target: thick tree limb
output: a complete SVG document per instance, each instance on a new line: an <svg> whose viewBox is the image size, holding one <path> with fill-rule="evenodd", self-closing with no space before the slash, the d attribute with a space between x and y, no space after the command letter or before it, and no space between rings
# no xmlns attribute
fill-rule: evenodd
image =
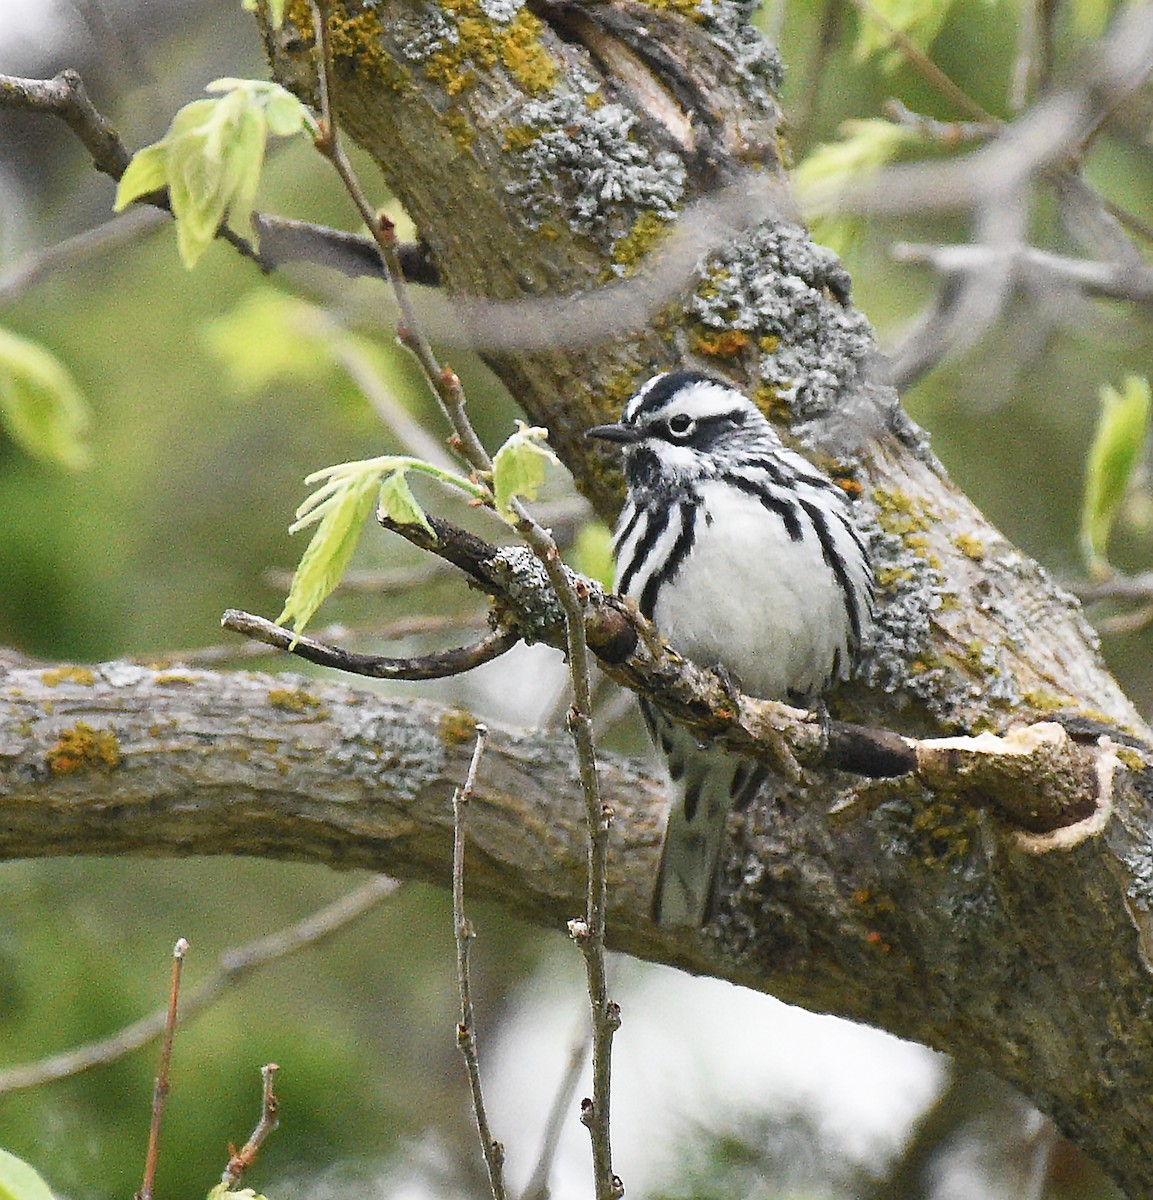
<svg viewBox="0 0 1153 1200"><path fill-rule="evenodd" d="M1148 890L1153 792L1140 754L1109 743L1086 745L1050 725L1011 741L964 739L919 750L920 770L939 789L934 797L909 780L869 785L874 794L830 827L828 807L851 797L837 774L787 785L734 820L721 918L710 936L675 935L649 925L648 902L663 821L661 787L637 765L609 758L603 768L604 797L613 808L609 925L616 948L772 992L790 1001L868 1021L985 1065L1019 1085L1138 1195L1149 1183L1153 1119L1144 1100L1153 1079L1153 1024L1148 1019L1153 931ZM448 885L452 843L451 792L467 770L476 722L466 713L423 702L399 703L313 680L110 665L97 668L10 668L0 679L0 858L71 854L251 854L378 870ZM559 931L583 906L585 841L570 744L565 736L492 730L470 809L469 890ZM1022 776L1068 778L1091 766L1103 789L1093 813L1055 838L1029 836L971 800Z"/></svg>

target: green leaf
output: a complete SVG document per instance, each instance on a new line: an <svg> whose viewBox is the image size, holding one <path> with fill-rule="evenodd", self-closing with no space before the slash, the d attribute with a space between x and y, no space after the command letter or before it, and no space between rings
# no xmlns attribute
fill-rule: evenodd
<svg viewBox="0 0 1153 1200"><path fill-rule="evenodd" d="M1116 516L1142 452L1149 428L1151 401L1150 383L1146 378L1128 376L1119 390L1107 385L1100 390L1101 407L1093 440L1088 452L1081 518L1081 547L1089 572L1096 577L1106 576L1112 572L1107 557L1107 544Z"/></svg>
<svg viewBox="0 0 1153 1200"><path fill-rule="evenodd" d="M341 580L359 541L365 521L372 508L377 484L377 475L365 474L354 478L328 499L316 530L295 572L283 610L277 619L279 625L291 620L295 633L301 633L312 616Z"/></svg>
<svg viewBox="0 0 1153 1200"><path fill-rule="evenodd" d="M90 420L87 406L79 389L65 366L45 348L8 330L0 329L0 422L23 449L42 460L70 469L78 469L88 464L89 452L83 438Z"/></svg>
<svg viewBox="0 0 1153 1200"><path fill-rule="evenodd" d="M318 526L295 573L285 605L276 623L292 621L295 632L299 634L326 598L336 588L354 552L378 487L380 507L390 516L406 524L419 524L432 531L403 477L409 470L426 474L477 499L490 500L488 489L466 478L412 457L387 455L372 459L341 464L315 472L307 478L306 483L322 483L299 507L290 532L294 533L314 524ZM400 475L399 483L388 482Z"/></svg>
<svg viewBox="0 0 1153 1200"><path fill-rule="evenodd" d="M550 463L559 465L559 461L547 444L547 430L540 427L531 427L518 420L516 430L497 451L493 461L493 489L497 511L507 523L514 524L516 518L510 507L515 498L534 500L545 477L546 466Z"/></svg>
<svg viewBox="0 0 1153 1200"><path fill-rule="evenodd" d="M858 184L876 174L894 160L904 148L921 143L921 135L914 129L877 118L844 121L838 129L839 141L817 145L799 165L794 174L794 181L803 207L806 192L823 196L835 192L839 187ZM815 217L811 223L814 238L843 256L860 237L864 222L846 217Z"/></svg>
<svg viewBox="0 0 1153 1200"><path fill-rule="evenodd" d="M278 29L282 26L287 0L266 0L270 23L274 29ZM257 0L242 0L242 7L245 11L258 12Z"/></svg>
<svg viewBox="0 0 1153 1200"><path fill-rule="evenodd" d="M114 212L120 212L136 199L160 190L167 186L168 177L167 156L167 146L162 142L141 149L132 158L118 184L114 204Z"/></svg>
<svg viewBox="0 0 1153 1200"><path fill-rule="evenodd" d="M55 1200L52 1192L44 1180L32 1166L4 1150L0 1149L0 1200Z"/></svg>
<svg viewBox="0 0 1153 1200"><path fill-rule="evenodd" d="M251 1187L233 1190L229 1188L227 1184L222 1182L214 1186L208 1194L207 1200L268 1200L265 1196L256 1192Z"/></svg>
<svg viewBox="0 0 1153 1200"><path fill-rule="evenodd" d="M263 167L269 131L280 136L316 132L315 120L298 100L280 86L267 82L225 78L213 81L208 89L221 95L192 102L178 111L162 141L138 151L118 185L115 206L118 212L133 200L167 186L177 229L178 248L185 265L192 268L215 238L224 221L246 236L253 236L250 220Z"/></svg>
<svg viewBox="0 0 1153 1200"><path fill-rule="evenodd" d="M379 511L397 524L408 525L420 525L431 534L435 533L426 518L423 510L412 493L403 470L398 470L385 477L381 484L378 503Z"/></svg>

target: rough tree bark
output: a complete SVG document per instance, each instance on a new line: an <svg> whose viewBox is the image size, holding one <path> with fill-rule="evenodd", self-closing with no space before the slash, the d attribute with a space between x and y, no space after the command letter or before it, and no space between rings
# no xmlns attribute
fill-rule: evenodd
<svg viewBox="0 0 1153 1200"><path fill-rule="evenodd" d="M912 778L868 785L833 770L812 769L733 820L719 918L704 936L655 931L645 917L661 821L658 787L633 764L606 766L606 793L615 810L610 941L618 948L769 991L791 1002L869 1022L986 1066L1022 1089L1134 1196L1153 1193L1153 1025L1150 1014L1151 797L1142 750L1122 749L1109 802L1095 795L1067 838L1029 840L974 795L941 793ZM347 2L326 5L334 31L340 119L372 157L416 221L450 294L500 302L576 296L607 280L635 278L693 204L727 185L782 173L778 59L733 0L575 4L497 0ZM844 477L859 500L882 587L880 635L860 679L832 701L839 715L918 736L1010 729L1060 714L1068 726L1148 741L1148 730L1102 665L1079 610L954 488L889 389L872 379L873 340L839 263L778 214L732 237L647 318L625 312L615 336L491 350L487 357L533 421L541 423L599 513L611 520L621 492L609 458L583 441L584 428L615 416L624 397L654 369L701 360L754 393L787 436ZM0 855L240 853L290 857L446 881L451 847L449 793L466 771L473 718L421 704L389 705L334 685L111 666L88 672L13 668L0 678ZM563 738L505 732L493 736L469 826L477 848L469 885L533 919L558 926L581 906L583 849L572 768ZM275 76L313 99L311 13L294 0L281 31L264 30ZM828 814L856 790L868 796L837 820Z"/></svg>

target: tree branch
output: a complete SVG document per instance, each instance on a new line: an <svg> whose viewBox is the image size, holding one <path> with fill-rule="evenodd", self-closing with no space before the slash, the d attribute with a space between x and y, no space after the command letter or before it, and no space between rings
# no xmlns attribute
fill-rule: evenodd
<svg viewBox="0 0 1153 1200"><path fill-rule="evenodd" d="M646 917L663 821L661 788L636 765L606 756L601 766L604 799L616 815L610 831L608 940L617 949L743 983L797 1003L867 1021L983 1064L1014 1081L1138 1194L1153 1181L1153 1157L1132 1148L1153 1146L1153 1117L1143 1099L1153 1079L1153 1030L1144 1018L1153 939L1146 871L1153 791L1141 754L1122 746L1038 727L1017 742L988 738L919 745L920 769L936 792L911 779L874 783L865 797L840 773L807 774L801 785L779 780L773 794L732 819L718 923L705 935L657 930ZM143 668L115 662L98 668L9 668L0 679L0 858L72 854L250 854L372 869L449 884L452 833L449 796L467 771L476 725L469 714L420 701L395 702L302 678ZM510 906L521 916L560 930L584 897L586 841L568 736L492 729L470 810L469 892ZM1020 784L1039 796L1055 785L1082 790L1091 765L1103 789L1093 814L1053 835L1031 835L974 800ZM830 828L830 807L868 798Z"/></svg>

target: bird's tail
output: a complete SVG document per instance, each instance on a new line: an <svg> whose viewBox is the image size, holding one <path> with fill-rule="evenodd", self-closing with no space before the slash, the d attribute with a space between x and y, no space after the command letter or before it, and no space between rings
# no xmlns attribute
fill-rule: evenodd
<svg viewBox="0 0 1153 1200"><path fill-rule="evenodd" d="M646 723L668 762L670 804L668 820L652 905L653 922L663 927L701 927L711 918L728 813L747 804L766 779L767 770L750 760L715 746L700 746L692 734L646 706Z"/></svg>

